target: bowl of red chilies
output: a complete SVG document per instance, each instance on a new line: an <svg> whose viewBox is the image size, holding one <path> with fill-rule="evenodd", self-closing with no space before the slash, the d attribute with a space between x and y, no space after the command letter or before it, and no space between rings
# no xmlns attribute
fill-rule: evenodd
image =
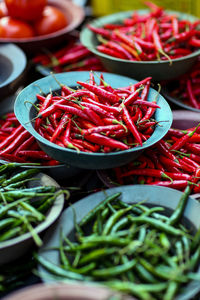
<svg viewBox="0 0 200 300"><path fill-rule="evenodd" d="M113 72L132 77L140 81L145 76L152 76L153 80L157 81L164 80L169 80L181 75L191 68L200 52L200 20L194 16L174 11L167 11L153 3L147 2L150 10L141 10L122 12L102 17L94 20L83 28L81 35L81 42L91 51L99 57L105 67L109 72Z"/></svg>
<svg viewBox="0 0 200 300"><path fill-rule="evenodd" d="M8 110L7 103L4 102L0 103L0 108L1 112L5 112L0 115L0 164L6 164L12 162L17 163L21 163L21 167L26 169L34 166L36 168L52 177L57 180L61 179L67 179L78 174L81 170L79 168L75 168L68 165L60 164L58 160L53 159L42 150L39 146L35 138L20 124L15 115L12 108Z"/></svg>
<svg viewBox="0 0 200 300"><path fill-rule="evenodd" d="M144 150L157 142L166 134L170 127L172 122L172 112L166 100L155 90L150 87L151 79L148 77L139 82L127 77L108 73L96 73L96 78L92 72L68 72L45 77L34 82L25 88L16 98L14 110L17 118L21 124L31 135L35 137L41 148L49 155L53 158L59 161L76 167L88 169L104 169L122 165L138 157ZM42 94L38 94L38 85L42 91Z"/></svg>
<svg viewBox="0 0 200 300"><path fill-rule="evenodd" d="M172 81L168 81L163 84L162 87L162 93L164 97L176 105L185 109L194 111L199 112L200 110L200 57L199 55L198 60L194 66L186 73Z"/></svg>
<svg viewBox="0 0 200 300"><path fill-rule="evenodd" d="M199 179L200 173L200 129L199 125L200 121L199 114L196 112L181 110L175 110L173 113L173 123L166 136L142 153L140 157L134 161L121 167L107 170L102 170L98 171L99 177L107 187L112 187L120 185L132 185L139 184L163 186L173 188L177 190L183 191L190 182L193 196L199 197L200 189L200 183Z"/></svg>

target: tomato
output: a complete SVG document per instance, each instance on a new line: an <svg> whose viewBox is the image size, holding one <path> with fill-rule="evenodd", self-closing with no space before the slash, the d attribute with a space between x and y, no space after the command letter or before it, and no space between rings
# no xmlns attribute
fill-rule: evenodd
<svg viewBox="0 0 200 300"><path fill-rule="evenodd" d="M4 2L0 2L0 18L1 18L8 15L7 7L6 6Z"/></svg>
<svg viewBox="0 0 200 300"><path fill-rule="evenodd" d="M44 8L42 16L37 20L36 21L34 25L34 28L37 35L43 35L52 33L61 29L65 27L67 24L68 23L66 18L62 11L55 7L49 5Z"/></svg>
<svg viewBox="0 0 200 300"><path fill-rule="evenodd" d="M47 0L4 0L8 10L9 15L15 18L19 18L19 19L27 21L34 20L41 16L44 8L47 3Z"/></svg>
<svg viewBox="0 0 200 300"><path fill-rule="evenodd" d="M23 21L15 19L9 16L7 16L0 19L0 38L27 38L32 37L34 36L34 32L31 26Z"/></svg>

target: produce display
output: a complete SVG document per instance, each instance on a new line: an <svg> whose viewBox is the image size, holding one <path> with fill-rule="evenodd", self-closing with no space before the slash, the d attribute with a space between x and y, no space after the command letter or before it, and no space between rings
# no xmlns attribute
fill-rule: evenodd
<svg viewBox="0 0 200 300"><path fill-rule="evenodd" d="M43 69L44 71L49 73L52 71L55 73L65 72L72 71L105 71L105 70L100 61L97 57L80 43L78 39L72 37L71 41L57 50L52 52L46 49L42 51L47 53L41 53L36 55L32 60L36 67L39 71Z"/></svg>
<svg viewBox="0 0 200 300"><path fill-rule="evenodd" d="M155 206L150 207L143 202L129 204L121 200L120 193L111 194L104 199L87 214L83 217L79 223L74 223L73 235L68 236L64 236L61 227L59 246L54 249L58 254L60 263L55 264L41 255L36 255L37 260L48 272L49 278L57 276L63 280L72 280L88 282L98 282L119 291L131 294L139 299L146 300L160 299L165 300L174 300L176 295L180 294L182 288L188 284L194 278L200 255L199 236L199 230L194 236L189 228L185 228L180 222L190 191L190 187L187 187L181 197L175 210L168 215L163 206Z"/></svg>
<svg viewBox="0 0 200 300"><path fill-rule="evenodd" d="M155 110L160 108L156 101L156 96L152 102L148 101L148 97L151 80L150 76L137 83L123 88L113 88L110 84L105 82L101 73L99 86L95 80L94 75L91 71L89 82L76 81L80 88L74 90L62 84L61 92L56 94L55 96L51 93L45 96L37 95L37 97L40 102L40 108L35 121L35 130L48 140L62 147L73 149L77 151L96 152L102 152L106 153L114 151L126 150L139 145L142 146L145 141L151 136L157 123L154 119Z"/></svg>
<svg viewBox="0 0 200 300"><path fill-rule="evenodd" d="M200 231L198 217L200 186L200 119L183 129L170 126L174 114L173 109L160 93L163 86L172 97L185 104L185 110L200 110L200 19L178 12L170 12L170 1L162 7L148 1L144 1L148 9L118 14L121 18L108 22L113 16L108 16L106 24L93 20L92 11L67 0L1 0L0 5L0 39L6 49L8 39L23 49L28 66L18 78L14 78L15 72L6 56L0 54L0 64L5 61L0 78L10 92L15 85L15 91L7 97L1 97L0 138L0 299L17 288L44 281L84 282L89 287L97 283L117 293L139 300L183 300L182 295L187 287L189 292L184 295L184 300L200 299L199 271L200 261ZM61 218L53 224L45 234L37 230L52 215L56 218L61 212ZM170 193L181 195L179 200L159 198L155 190L166 190ZM78 208L85 194L95 200L84 206L79 215ZM27 249L19 242L27 234L34 247ZM13 240L25 255L20 259L11 245ZM58 184L50 177L40 172L41 168L50 171L51 176L58 180ZM70 232L63 234L68 221L73 228ZM60 212L52 211L61 197ZM45 245L50 245L56 236L58 244L45 249ZM105 187L117 186L117 194L110 189L106 191ZM151 196L147 199L149 191L158 198L153 202ZM132 188L137 191L137 187L141 188L134 199ZM49 261L42 250L51 252ZM95 194L96 190L103 194L102 198ZM124 197L124 190L132 192ZM69 168L66 181L65 168ZM70 214L69 219L65 219L66 212ZM132 71L139 71L134 77ZM20 65L16 56L15 61Z"/></svg>
<svg viewBox="0 0 200 300"><path fill-rule="evenodd" d="M18 39L25 38L31 38L35 36L39 36L49 34L57 31L67 26L68 25L68 21L66 17L60 9L51 5L48 5L47 0L36 0L32 1L26 0L6 0L1 2L0 13L0 38Z"/></svg>
<svg viewBox="0 0 200 300"><path fill-rule="evenodd" d="M195 65L190 71L179 78L174 82L176 83L172 83L171 86L168 84L169 91L168 92L170 96L181 101L182 102L187 105L197 109L200 109L200 57L199 59Z"/></svg>
<svg viewBox="0 0 200 300"><path fill-rule="evenodd" d="M34 229L39 224L43 222L46 218L46 214L56 199L63 191L58 189L54 186L44 186L40 185L33 187L28 186L28 182L32 180L36 180L38 171L40 170L32 168L24 170L20 169L21 164L12 163L0 166L0 243L22 235L27 232L30 232L35 242L38 246L42 246L42 241Z"/></svg>
<svg viewBox="0 0 200 300"><path fill-rule="evenodd" d="M191 21L186 18L181 19L175 13L171 14L162 8L150 2L146 2L150 9L148 13L144 14L140 14L135 10L130 17L125 18L122 22L118 22L105 24L101 27L100 26L96 27L88 23L88 28L96 34L99 44L96 48L98 51L113 57L134 61L173 60L190 54L199 49L200 45L200 21Z"/></svg>
<svg viewBox="0 0 200 300"><path fill-rule="evenodd" d="M200 193L200 183L199 179L200 173L200 127L198 126L194 128L188 128L187 130L183 130L171 128L165 137L149 149L144 151L140 157L134 161L124 166L112 169L106 171L107 175L107 184L111 183L115 185L134 184L145 184L163 186L181 190L183 191L188 184L190 184L193 193Z"/></svg>
<svg viewBox="0 0 200 300"><path fill-rule="evenodd" d="M38 165L49 166L57 165L60 163L50 157L40 148L35 139L27 130L23 128L16 118L14 112L3 115L0 119L0 159L4 160L8 162L30 163L35 163Z"/></svg>

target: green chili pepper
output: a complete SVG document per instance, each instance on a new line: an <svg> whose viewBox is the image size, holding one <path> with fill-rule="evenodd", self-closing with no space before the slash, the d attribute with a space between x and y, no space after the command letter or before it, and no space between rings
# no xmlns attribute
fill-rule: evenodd
<svg viewBox="0 0 200 300"><path fill-rule="evenodd" d="M191 190L190 186L187 186L183 194L180 199L178 204L176 208L173 212L173 214L172 214L167 222L167 224L172 225L176 224L180 219L182 215L186 204L189 196L191 192Z"/></svg>
<svg viewBox="0 0 200 300"><path fill-rule="evenodd" d="M110 277L108 276L113 277L126 272L130 270L136 265L137 261L134 259L132 260L127 262L122 265L120 265L104 269L101 269L92 271L92 275L96 277L105 278Z"/></svg>
<svg viewBox="0 0 200 300"><path fill-rule="evenodd" d="M122 193L116 193L116 194L109 196L104 200L101 202L94 208L85 216L84 217L81 221L79 225L81 226L81 227L85 225L93 218L94 218L95 214L103 208L104 208L106 204L118 198L121 194Z"/></svg>

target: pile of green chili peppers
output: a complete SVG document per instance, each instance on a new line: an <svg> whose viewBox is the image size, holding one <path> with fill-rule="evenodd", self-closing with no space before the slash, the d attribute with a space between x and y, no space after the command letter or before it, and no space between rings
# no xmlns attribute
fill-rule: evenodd
<svg viewBox="0 0 200 300"><path fill-rule="evenodd" d="M42 242L40 238L34 229L39 224L45 220L47 212L53 204L59 194L63 193L63 191L58 189L54 186L44 186L39 183L34 187L28 187L27 184L31 181L37 181L37 173L39 173L39 169L35 168L29 168L25 169L19 168L22 164L12 163L0 166L0 243L22 235L25 233L30 232L37 246L41 246Z"/></svg>
<svg viewBox="0 0 200 300"><path fill-rule="evenodd" d="M61 233L59 247L53 249L59 251L60 265L56 265L47 260L41 255L36 255L37 261L50 273L61 280L75 280L89 282L96 282L107 286L115 290L135 296L137 299L148 300L158 299L167 300L175 299L175 296L181 293L183 287L191 281L195 279L200 279L196 271L200 257L200 229L194 234L180 222L181 220L188 197L190 193L190 187L188 186L182 196L177 207L170 216L166 214L164 207L157 206L151 207L143 203L127 204L120 199L120 192L107 197L83 218L79 224L75 223L75 231L76 241L72 241Z"/></svg>

